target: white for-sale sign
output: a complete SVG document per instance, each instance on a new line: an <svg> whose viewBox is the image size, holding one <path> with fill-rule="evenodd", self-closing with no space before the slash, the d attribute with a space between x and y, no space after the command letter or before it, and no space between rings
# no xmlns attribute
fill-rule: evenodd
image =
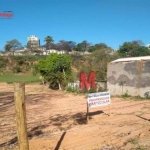
<svg viewBox="0 0 150 150"><path fill-rule="evenodd" d="M88 94L88 101L87 99L88 103L88 108L96 107L101 106L107 105L111 103L110 98L110 92L108 91L109 92L104 92L94 93Z"/></svg>

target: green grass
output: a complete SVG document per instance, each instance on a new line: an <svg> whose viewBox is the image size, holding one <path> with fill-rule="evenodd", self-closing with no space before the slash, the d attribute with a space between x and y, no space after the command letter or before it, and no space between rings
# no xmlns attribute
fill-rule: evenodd
<svg viewBox="0 0 150 150"><path fill-rule="evenodd" d="M141 147L136 148L136 150L146 150L146 148L139 146Z"/></svg>
<svg viewBox="0 0 150 150"><path fill-rule="evenodd" d="M136 139L135 139L132 138L128 140L128 142L134 144L134 145L138 144L138 140Z"/></svg>
<svg viewBox="0 0 150 150"><path fill-rule="evenodd" d="M9 83L17 82L32 83L41 82L41 78L40 80L39 77L40 75L33 76L32 74L3 74L5 75L0 75L0 82L5 82L11 84Z"/></svg>

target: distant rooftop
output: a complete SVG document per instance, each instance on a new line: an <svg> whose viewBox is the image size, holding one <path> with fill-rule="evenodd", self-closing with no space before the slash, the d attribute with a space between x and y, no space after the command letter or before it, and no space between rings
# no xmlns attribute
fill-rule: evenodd
<svg viewBox="0 0 150 150"><path fill-rule="evenodd" d="M30 37L37 37L35 35L31 35Z"/></svg>
<svg viewBox="0 0 150 150"><path fill-rule="evenodd" d="M39 40L39 38L37 37L38 36L32 35L26 39L31 40Z"/></svg>
<svg viewBox="0 0 150 150"><path fill-rule="evenodd" d="M139 60L150 60L150 56L143 56L141 57L136 57L122 58L118 59L111 62L109 63L122 62L132 61Z"/></svg>

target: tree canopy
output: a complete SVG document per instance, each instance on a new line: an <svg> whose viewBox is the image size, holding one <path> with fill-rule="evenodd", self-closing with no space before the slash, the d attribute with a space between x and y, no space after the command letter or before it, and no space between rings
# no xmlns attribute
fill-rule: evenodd
<svg viewBox="0 0 150 150"><path fill-rule="evenodd" d="M99 43L97 44L96 44L90 47L89 52L94 52L92 51L103 49L104 48L108 48L108 46L104 43Z"/></svg>
<svg viewBox="0 0 150 150"><path fill-rule="evenodd" d="M78 43L75 49L75 51L79 51L83 52L88 51L91 45L90 43L85 40L80 43Z"/></svg>
<svg viewBox="0 0 150 150"><path fill-rule="evenodd" d="M60 40L56 45L57 49L60 50L64 50L68 52L73 50L76 46L76 43L72 41L70 41Z"/></svg>
<svg viewBox="0 0 150 150"><path fill-rule="evenodd" d="M54 42L53 37L49 36L46 36L44 40L46 43L45 45L46 49L50 49L53 43Z"/></svg>
<svg viewBox="0 0 150 150"><path fill-rule="evenodd" d="M132 57L143 56L150 55L150 51L147 47L143 46L143 42L141 41L133 41L131 42L124 42L123 45L121 45L118 51L119 55L122 57Z"/></svg>
<svg viewBox="0 0 150 150"><path fill-rule="evenodd" d="M71 58L67 55L52 54L48 56L47 55L46 59L43 59L39 61L35 67L44 78L49 83L52 88L59 87L60 90L67 82L70 77L71 73Z"/></svg>
<svg viewBox="0 0 150 150"><path fill-rule="evenodd" d="M23 48L21 44L18 40L14 39L13 40L7 41L7 42L4 48L5 48L5 51L18 50L22 48Z"/></svg>
<svg viewBox="0 0 150 150"><path fill-rule="evenodd" d="M6 52L9 52L11 49L11 45L10 44L6 44L5 47L4 47Z"/></svg>

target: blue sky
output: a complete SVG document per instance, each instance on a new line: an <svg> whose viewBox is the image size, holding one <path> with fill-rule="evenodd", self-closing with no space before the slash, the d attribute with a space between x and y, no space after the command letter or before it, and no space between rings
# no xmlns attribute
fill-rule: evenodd
<svg viewBox="0 0 150 150"><path fill-rule="evenodd" d="M84 39L93 44L98 43L105 43L112 48L116 49L125 42L136 40L142 40L144 43L146 45L150 43L150 0L0 0L0 13L7 11L13 11L14 15L12 19L3 19L0 16L0 50L3 50L7 40L8 41L14 39L16 39L21 42L23 46L27 44L27 38L31 35L35 35L40 38L42 44L44 44L44 38L48 35L52 36L56 44L59 40L74 41L77 43L82 42Z"/></svg>

